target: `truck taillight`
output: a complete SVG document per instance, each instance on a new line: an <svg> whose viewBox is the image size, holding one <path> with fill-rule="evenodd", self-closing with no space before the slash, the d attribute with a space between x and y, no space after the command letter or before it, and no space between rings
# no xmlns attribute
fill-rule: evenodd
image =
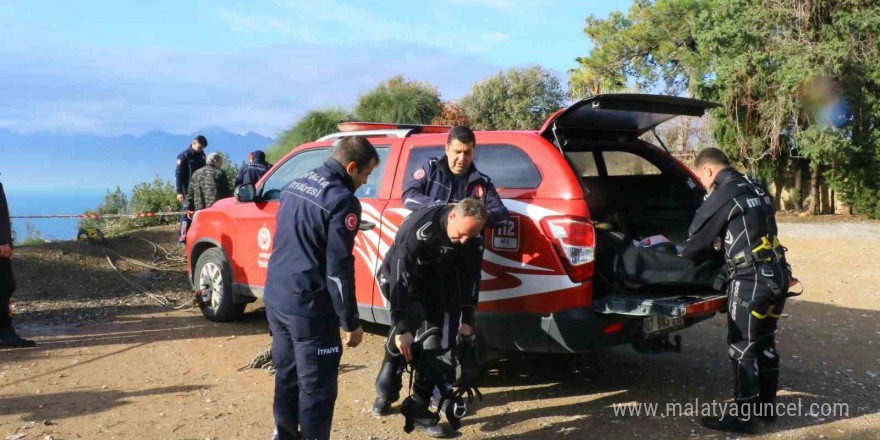
<svg viewBox="0 0 880 440"><path fill-rule="evenodd" d="M572 216L561 216L557 217L546 217L541 222L544 234L551 240L573 282L583 282L593 275L595 243L595 231L592 223L585 218Z"/></svg>

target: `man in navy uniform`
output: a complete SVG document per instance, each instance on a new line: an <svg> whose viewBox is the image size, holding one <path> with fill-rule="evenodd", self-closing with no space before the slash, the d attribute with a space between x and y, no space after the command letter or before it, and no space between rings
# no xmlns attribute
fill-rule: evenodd
<svg viewBox="0 0 880 440"><path fill-rule="evenodd" d="M190 146L184 151L178 155L176 165L176 189L178 202L182 204L182 211L186 212L192 210L185 202L192 175L199 169L205 166L206 162L206 156L203 150L207 147L208 142L204 135L198 135L193 140ZM183 244L186 240L186 234L192 220L184 213L180 218L179 242Z"/></svg>
<svg viewBox="0 0 880 440"><path fill-rule="evenodd" d="M262 176L265 175L272 166L272 164L266 162L265 153L261 150L255 150L249 154L249 159L247 164L241 168L235 182L235 187L236 187L246 184L256 185Z"/></svg>
<svg viewBox="0 0 880 440"><path fill-rule="evenodd" d="M430 159L413 173L412 178L405 186L402 198L405 208L414 211L434 205L453 204L466 198L475 198L481 201L489 212L487 226L494 227L507 220L509 215L489 177L479 172L473 163L475 146L475 136L472 130L465 126L455 126L450 129L445 147L445 155Z"/></svg>
<svg viewBox="0 0 880 440"><path fill-rule="evenodd" d="M0 182L0 348L18 348L31 347L35 345L34 341L21 338L16 332L12 324L9 307L11 296L15 289L15 282L12 270L11 259L14 251L12 242L11 223L6 199L2 184Z"/></svg>
<svg viewBox="0 0 880 440"><path fill-rule="evenodd" d="M346 332L346 346L355 348L360 342L363 334L355 298L353 245L360 224L361 206L354 193L367 179L380 160L375 148L363 137L352 136L341 139L332 151L331 156L323 165L295 179L282 190L274 240L274 250L268 265L264 301L273 338L272 357L276 370L274 404L275 440L299 439L298 426L303 439L329 440L337 388L337 377L342 351L339 326Z"/></svg>

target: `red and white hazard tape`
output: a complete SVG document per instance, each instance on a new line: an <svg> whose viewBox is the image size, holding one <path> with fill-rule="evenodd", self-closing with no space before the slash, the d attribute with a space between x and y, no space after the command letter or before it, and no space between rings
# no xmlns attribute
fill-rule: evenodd
<svg viewBox="0 0 880 440"><path fill-rule="evenodd" d="M151 217L174 216L179 216L187 213L185 212L155 212L153 213L116 214L86 214L64 215L33 215L11 216L9 217L13 219L48 219L71 218L132 218Z"/></svg>

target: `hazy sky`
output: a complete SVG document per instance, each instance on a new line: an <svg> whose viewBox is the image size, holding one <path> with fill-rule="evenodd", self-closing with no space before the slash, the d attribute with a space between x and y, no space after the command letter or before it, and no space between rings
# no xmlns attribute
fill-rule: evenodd
<svg viewBox="0 0 880 440"><path fill-rule="evenodd" d="M582 30L587 15L603 16L627 3L606 1L528 0L345 1L339 0L306 1L284 0L244 1L67 1L3 0L0 15L0 128L22 133L41 132L113 135L161 130L184 134L208 127L218 127L241 133L253 131L272 137L310 109L326 107L352 107L358 95L396 73L437 84L443 99L457 99L467 92L473 83L503 69L539 64L557 71L565 84L564 71L575 66L573 58L588 54L589 42Z"/></svg>

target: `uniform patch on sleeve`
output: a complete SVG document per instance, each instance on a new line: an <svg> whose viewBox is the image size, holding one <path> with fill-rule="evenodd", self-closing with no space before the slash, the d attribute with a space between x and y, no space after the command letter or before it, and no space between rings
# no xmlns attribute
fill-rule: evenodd
<svg viewBox="0 0 880 440"><path fill-rule="evenodd" d="M176 163L178 164L176 165L180 165L181 163L181 159L178 159Z"/></svg>
<svg viewBox="0 0 880 440"><path fill-rule="evenodd" d="M424 169L423 169L419 168L421 169L416 170L413 175L412 177L416 180L420 180L425 177L425 173Z"/></svg>
<svg viewBox="0 0 880 440"><path fill-rule="evenodd" d="M474 192L473 193L475 198L481 198L484 196L485 192L484 188L482 184L476 184L474 188Z"/></svg>
<svg viewBox="0 0 880 440"><path fill-rule="evenodd" d="M351 231L354 231L357 227L357 217L354 213L350 213L345 219L345 224L347 228Z"/></svg>

